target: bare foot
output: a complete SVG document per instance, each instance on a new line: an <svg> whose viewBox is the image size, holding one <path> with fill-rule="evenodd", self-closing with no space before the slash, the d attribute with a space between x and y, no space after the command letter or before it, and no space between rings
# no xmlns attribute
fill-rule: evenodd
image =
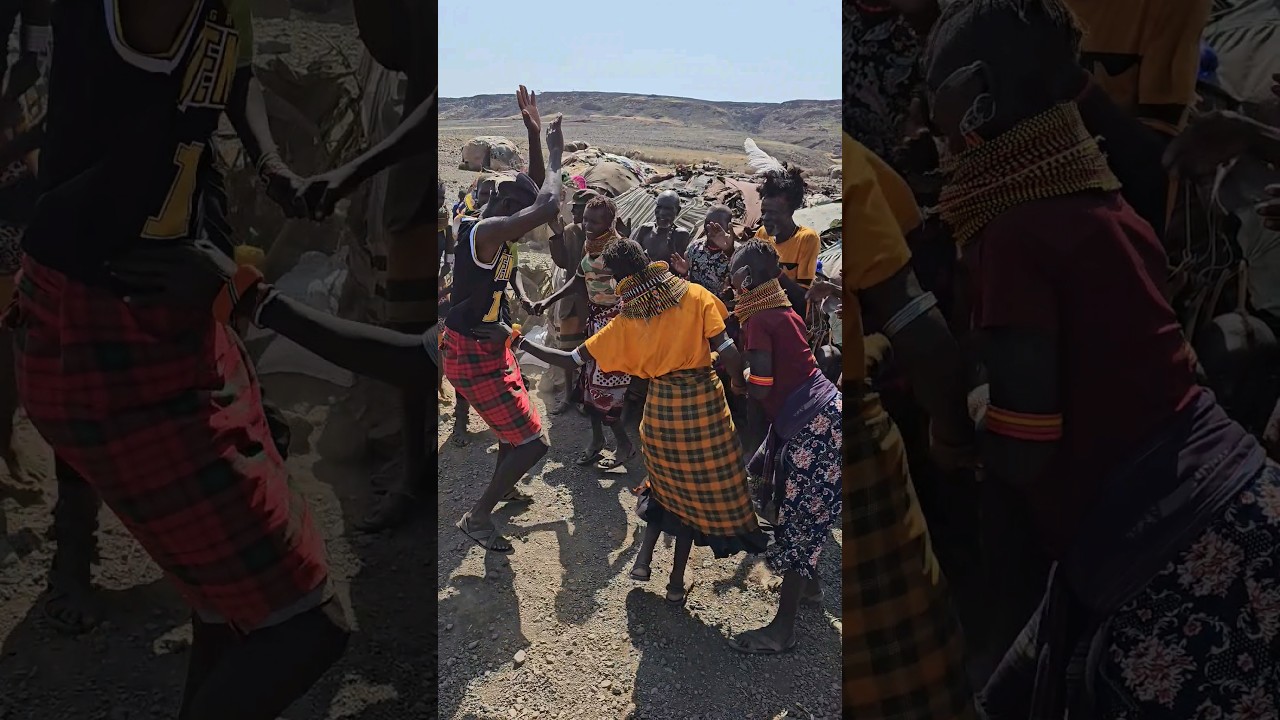
<svg viewBox="0 0 1280 720"><path fill-rule="evenodd" d="M94 629L101 621L101 611L93 597L91 586L79 587L60 586L56 583L51 583L43 607L45 618L56 630L64 634L79 635Z"/></svg>

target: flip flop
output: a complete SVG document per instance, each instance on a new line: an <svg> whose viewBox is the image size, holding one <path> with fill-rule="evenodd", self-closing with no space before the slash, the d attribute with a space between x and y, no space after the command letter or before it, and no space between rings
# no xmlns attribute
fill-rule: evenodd
<svg viewBox="0 0 1280 720"><path fill-rule="evenodd" d="M575 464L585 467L593 464L603 456L603 447L594 453L594 455L590 455L588 451L584 450L575 460Z"/></svg>
<svg viewBox="0 0 1280 720"><path fill-rule="evenodd" d="M500 502L509 503L531 503L535 500L532 495L522 492L517 486L501 498Z"/></svg>
<svg viewBox="0 0 1280 720"><path fill-rule="evenodd" d="M634 446L631 451L627 455L622 457L606 458L598 461L596 464L597 469L604 470L612 470L624 466L638 455L638 451Z"/></svg>
<svg viewBox="0 0 1280 720"><path fill-rule="evenodd" d="M651 568L648 566L634 566L629 575L632 580L639 582L646 582L651 579Z"/></svg>
<svg viewBox="0 0 1280 720"><path fill-rule="evenodd" d="M496 526L485 531L477 531L469 528L470 513L468 511L455 525L464 535L487 551L506 554L512 552L513 548L509 542L498 532Z"/></svg>
<svg viewBox="0 0 1280 720"><path fill-rule="evenodd" d="M744 654L770 656L786 654L794 650L798 643L797 638L793 635L788 643L779 648L759 644L751 638L763 637L761 630L753 630L728 640L729 646L736 651Z"/></svg>

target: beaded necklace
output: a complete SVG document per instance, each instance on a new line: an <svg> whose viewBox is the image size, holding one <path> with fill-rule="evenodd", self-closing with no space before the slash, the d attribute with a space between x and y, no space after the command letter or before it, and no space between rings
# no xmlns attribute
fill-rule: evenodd
<svg viewBox="0 0 1280 720"><path fill-rule="evenodd" d="M941 193L937 210L951 228L958 244L965 245L989 223L1005 211L1027 202L1092 190L1111 191L1120 189L1120 183L1111 171L1095 138L1089 135L1075 103L1064 103L1020 123L1009 131L949 159L943 168L948 180Z"/></svg>
<svg viewBox="0 0 1280 720"><path fill-rule="evenodd" d="M745 325L753 315L765 310L791 307L791 303L777 277L755 287L739 296L736 300L733 314L738 318L740 323Z"/></svg>
<svg viewBox="0 0 1280 720"><path fill-rule="evenodd" d="M654 262L643 270L620 281L617 285L616 291L622 303L621 315L632 318L648 320L676 306L687 292L688 282L670 273L668 264L664 262Z"/></svg>
<svg viewBox="0 0 1280 720"><path fill-rule="evenodd" d="M595 238L588 239L584 245L584 250L587 255L595 256L601 254L608 244L619 238L617 231L611 228L609 231Z"/></svg>

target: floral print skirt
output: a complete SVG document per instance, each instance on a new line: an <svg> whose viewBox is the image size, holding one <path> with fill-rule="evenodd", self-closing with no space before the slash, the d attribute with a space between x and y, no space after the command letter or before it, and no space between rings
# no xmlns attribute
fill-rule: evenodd
<svg viewBox="0 0 1280 720"><path fill-rule="evenodd" d="M775 527L775 543L769 546L766 557L770 570L779 575L793 570L806 579L816 579L820 554L833 526L839 521L842 513L842 396L837 395L832 403L817 415L799 432L790 439L780 453L778 475L785 478L786 485L778 511L778 521Z"/></svg>
<svg viewBox="0 0 1280 720"><path fill-rule="evenodd" d="M1098 717L1107 720L1258 720L1280 718L1280 467L1271 464L1247 487L1219 520L1165 568L1136 598L1112 618L1110 650L1102 662Z"/></svg>

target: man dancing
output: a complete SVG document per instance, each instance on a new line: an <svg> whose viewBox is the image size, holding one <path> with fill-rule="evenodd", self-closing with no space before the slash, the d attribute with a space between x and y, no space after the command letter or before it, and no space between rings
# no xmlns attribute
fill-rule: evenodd
<svg viewBox="0 0 1280 720"><path fill-rule="evenodd" d="M342 608L331 599L324 545L303 499L290 488L287 470L272 438L255 377L231 328L214 322L205 306L133 304L131 294L144 290L113 277L109 264L134 250L184 242L200 232L204 191L213 171L210 139L225 108L274 198L299 215L298 183L273 150L261 90L251 70L252 38L248 3L213 0L111 0L104 3L56 3L54 9L55 45L40 178L42 194L27 230L16 307L6 320L16 333L18 394L31 420L65 464L89 482L193 606L193 644L180 719L273 719L301 696L344 651L348 635Z"/></svg>
<svg viewBox="0 0 1280 720"><path fill-rule="evenodd" d="M500 177L479 221L462 224L455 257L453 305L441 331L440 347L443 370L457 392L482 416L500 440L496 468L488 487L471 510L458 521L457 526L468 537L489 551L510 552L511 544L499 534L491 518L493 507L516 488L516 484L546 453L549 447L541 422L509 345L478 334L482 326L510 322L506 289L517 271L514 248L530 231L553 220L559 212L563 142L560 117L556 117L547 133L549 163L541 189L529 175L521 173L512 179Z"/></svg>

